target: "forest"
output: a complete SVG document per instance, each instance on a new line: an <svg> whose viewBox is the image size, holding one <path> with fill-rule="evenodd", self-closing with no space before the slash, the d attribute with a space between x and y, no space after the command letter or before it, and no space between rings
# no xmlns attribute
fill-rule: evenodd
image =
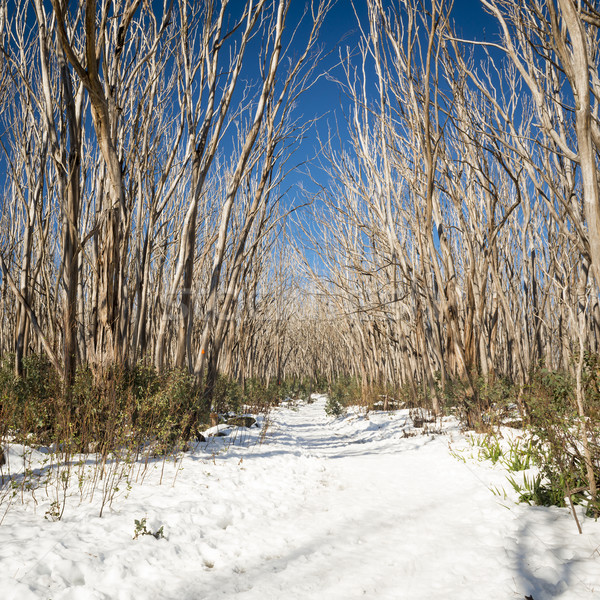
<svg viewBox="0 0 600 600"><path fill-rule="evenodd" d="M337 416L351 406L424 409L436 418L454 413L466 427L483 431L510 415L546 443L543 463L555 504L587 502L589 516L598 516L597 481L600 476L600 195L600 6L593 0L481 0L480 5L496 29L477 40L461 34L466 7L444 0L198 0L0 0L0 443L57 444L67 461L80 452L98 452L103 466L118 447L139 448L151 438L158 454L180 449L222 413L264 412L284 399L327 393L329 413ZM353 44L328 36L330 14L342 4L356 22ZM325 80L337 86L340 104L313 115L306 101Z"/></svg>

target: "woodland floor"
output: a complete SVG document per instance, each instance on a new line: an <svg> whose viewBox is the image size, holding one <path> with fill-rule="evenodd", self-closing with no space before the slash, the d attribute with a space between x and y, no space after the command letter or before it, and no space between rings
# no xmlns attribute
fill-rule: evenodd
<svg viewBox="0 0 600 600"><path fill-rule="evenodd" d="M488 463L457 460L448 450L467 447L455 421L447 418L433 435L413 428L408 412L357 414L335 419L324 414L325 398L273 411L265 439L260 443L262 429L239 430L235 438L214 438L186 455L177 468L167 463L159 486L163 463L158 460L142 486L134 484L127 497L118 498L100 519L97 500L67 506L62 521L53 522L44 518L51 501L40 489L35 500L11 507L0 527L0 598L7 600L48 599L56 600L131 599L283 599L451 599L504 600L528 596L538 599L600 598L600 523L586 519L580 536L568 509L530 507L514 504L503 470ZM151 532L163 527L163 540L147 535L133 539L134 521L144 518ZM508 498L493 495L489 486L505 487Z"/></svg>

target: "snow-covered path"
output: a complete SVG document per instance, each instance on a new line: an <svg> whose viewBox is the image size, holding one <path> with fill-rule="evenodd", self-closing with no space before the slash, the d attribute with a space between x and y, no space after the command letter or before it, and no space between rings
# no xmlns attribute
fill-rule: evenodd
<svg viewBox="0 0 600 600"><path fill-rule="evenodd" d="M284 599L454 599L565 598L600 598L600 524L587 520L580 537L567 510L517 506L492 494L488 485L506 485L503 473L483 465L461 463L448 453L449 435L405 437L407 413L372 413L368 419L359 416L333 421L324 414L324 399L293 409L277 409L266 442L219 451L218 445L186 457L175 485L153 485L151 480L133 490L100 520L95 505L73 506L57 524L43 520L45 507L41 498L36 514L13 508L0 528L0 598L18 600L30 598L75 599ZM165 540L147 536L132 540L133 520L145 517L151 530L164 526Z"/></svg>

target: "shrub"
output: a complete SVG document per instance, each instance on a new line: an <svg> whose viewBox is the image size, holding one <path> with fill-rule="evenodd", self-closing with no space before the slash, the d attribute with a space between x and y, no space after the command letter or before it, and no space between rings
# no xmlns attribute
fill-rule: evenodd
<svg viewBox="0 0 600 600"><path fill-rule="evenodd" d="M62 395L60 381L51 364L44 356L36 355L27 356L23 360L23 377L17 377L14 373L14 355L8 355L2 362L0 369L0 414L4 430L0 433L5 434L9 428L14 435L20 435L24 439L28 436L30 442L46 443L50 437L57 419L57 401Z"/></svg>
<svg viewBox="0 0 600 600"><path fill-rule="evenodd" d="M445 411L456 409L458 412L457 417L471 428L478 429L477 425L481 422L481 407L477 404L476 400L468 391L468 387L467 382L459 379L452 379L448 378L443 388L441 394ZM426 403L429 398L424 398Z"/></svg>
<svg viewBox="0 0 600 600"><path fill-rule="evenodd" d="M212 406L215 411L221 413L239 413L244 410L249 410L253 412L265 412L288 396L293 398L308 397L311 385L308 379L291 379L280 381L273 379L267 384L263 380L256 378L249 378L241 385L237 380L223 375L219 375L212 391Z"/></svg>
<svg viewBox="0 0 600 600"><path fill-rule="evenodd" d="M585 502L585 497L581 492L589 486L580 438L582 434L582 421L577 412L574 399L574 382L568 374L541 369L532 376L530 385L526 389L524 397L528 409L531 433L536 441L536 460L541 465L542 483L539 484L547 491L540 497L558 506L565 506L565 498L575 490L581 491L572 495L573 503ZM598 420L588 419L585 426L592 454L592 460L596 481L600 480L600 448L597 442L600 432ZM588 366L585 373L586 385L586 401L589 412L593 414L597 407L597 399L594 392L596 375L591 373Z"/></svg>
<svg viewBox="0 0 600 600"><path fill-rule="evenodd" d="M340 416L348 406L360 404L362 399L360 386L356 378L348 377L340 377L334 382L330 386L326 408L327 414L333 416Z"/></svg>
<svg viewBox="0 0 600 600"><path fill-rule="evenodd" d="M309 397L313 390L318 389L313 381L306 377L304 378L292 378L284 379L281 383L278 396L280 401L288 397L295 399L306 399Z"/></svg>
<svg viewBox="0 0 600 600"><path fill-rule="evenodd" d="M263 382L256 378L251 378L244 383L243 404L252 407L252 411L257 411L274 404L277 399L278 401L276 381L268 386Z"/></svg>
<svg viewBox="0 0 600 600"><path fill-rule="evenodd" d="M243 402L243 395L242 388L236 379L230 378L223 375L219 375L213 388L212 395L212 401L213 409L217 412L239 412Z"/></svg>
<svg viewBox="0 0 600 600"><path fill-rule="evenodd" d="M195 384L195 378L184 370L176 369L166 373L155 381L152 377L144 379L150 383L144 390L147 395L136 399L136 410L135 429L147 437L155 437L159 444L157 451L167 452L189 432L190 421L198 417L201 412L201 399Z"/></svg>
<svg viewBox="0 0 600 600"><path fill-rule="evenodd" d="M326 402L325 411L328 416L339 417L343 415L345 411L344 407L339 400L329 395Z"/></svg>

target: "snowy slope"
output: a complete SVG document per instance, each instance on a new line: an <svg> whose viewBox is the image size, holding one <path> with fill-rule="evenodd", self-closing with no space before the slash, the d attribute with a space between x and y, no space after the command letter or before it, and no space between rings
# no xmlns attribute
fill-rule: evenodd
<svg viewBox="0 0 600 600"><path fill-rule="evenodd" d="M97 501L68 508L60 522L43 519L51 500L38 493L38 506L13 506L0 527L0 600L174 599L323 599L453 599L504 600L532 595L534 600L600 598L600 524L585 519L580 537L568 510L517 506L490 493L489 485L505 485L503 472L478 463L464 463L449 455L448 443L459 436L449 420L447 435L405 436L412 430L407 411L333 420L324 415L324 398L310 404L275 410L267 438L259 445L260 429L245 430L238 435L237 445L227 447L227 438L215 438L185 456L178 473L172 465L166 466L160 486L161 462L151 473L99 519ZM134 520L145 518L152 532L163 526L164 540L145 535L133 540Z"/></svg>

